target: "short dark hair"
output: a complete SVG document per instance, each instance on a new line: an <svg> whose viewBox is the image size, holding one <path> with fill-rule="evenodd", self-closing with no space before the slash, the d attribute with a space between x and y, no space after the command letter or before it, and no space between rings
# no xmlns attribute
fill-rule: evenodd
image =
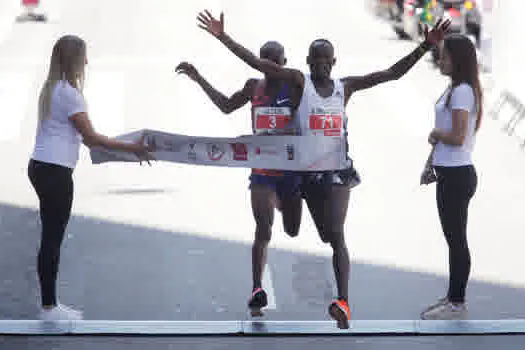
<svg viewBox="0 0 525 350"><path fill-rule="evenodd" d="M261 46L260 51L261 55L264 51L274 49L278 51L279 51L280 54L284 54L284 46L278 42L276 41L267 41L266 43Z"/></svg>
<svg viewBox="0 0 525 350"><path fill-rule="evenodd" d="M333 51L334 49L334 47L332 43L328 40L323 38L320 38L315 40L310 44L309 51L309 53L310 55L317 45L326 45L332 48Z"/></svg>

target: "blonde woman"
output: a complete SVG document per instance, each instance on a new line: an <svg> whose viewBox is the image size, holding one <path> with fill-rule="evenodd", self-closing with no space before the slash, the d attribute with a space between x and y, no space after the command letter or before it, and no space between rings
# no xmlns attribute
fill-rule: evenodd
<svg viewBox="0 0 525 350"><path fill-rule="evenodd" d="M151 160L148 152L153 150L143 144L143 139L137 143L126 143L111 139L96 132L93 128L87 113L86 106L82 93L84 78L84 68L87 63L85 42L79 37L68 35L60 38L54 45L48 75L40 94L38 110L38 123L34 151L28 165L28 177L38 197L42 230L41 242L38 255L37 268L41 291L42 307L40 318L45 321L82 319L82 313L67 307L59 303L56 294L56 285L60 256L60 248L69 219L73 197L73 183L72 174L78 160L81 140L87 147L100 146L111 149L135 153L140 159Z"/></svg>

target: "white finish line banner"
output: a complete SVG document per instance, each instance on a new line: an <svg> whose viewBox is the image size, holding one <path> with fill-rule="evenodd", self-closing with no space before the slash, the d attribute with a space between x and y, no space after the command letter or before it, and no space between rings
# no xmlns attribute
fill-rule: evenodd
<svg viewBox="0 0 525 350"><path fill-rule="evenodd" d="M146 140L147 144L155 145L156 151L152 153L156 160L197 165L287 170L306 171L316 171L344 169L351 165L351 161L346 159L344 140L338 137L287 136L257 136L253 135L228 138L199 137L174 134L146 129L118 136L117 139L132 142L140 139L143 132L147 135ZM138 157L134 154L118 151L112 151L98 147L90 149L92 164L99 164L107 162L139 162Z"/></svg>

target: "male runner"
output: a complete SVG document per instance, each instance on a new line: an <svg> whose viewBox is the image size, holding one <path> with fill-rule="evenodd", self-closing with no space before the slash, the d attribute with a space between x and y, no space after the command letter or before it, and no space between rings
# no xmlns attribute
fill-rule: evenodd
<svg viewBox="0 0 525 350"><path fill-rule="evenodd" d="M322 137L340 137L345 144L348 152L347 133L347 118L345 109L351 95L355 92L373 87L379 84L398 79L405 75L433 45L437 45L443 39L451 21L439 22L430 33L425 25L425 41L412 52L387 69L362 76L352 76L339 79L332 79L331 70L336 61L332 44L327 39L319 39L312 42L306 59L310 69L310 74L306 75L295 69L286 68L265 59L258 58L226 34L224 30L224 17L222 13L219 20L215 19L208 10L198 16L199 26L221 41L229 50L253 68L269 76L285 80L302 96L295 123L301 134ZM329 312L339 328L349 328L350 310L348 303L348 287L350 264L348 252L344 237L344 227L351 188L359 184L360 178L351 165L348 169L322 172L305 172L302 181L302 192L322 241L330 244L333 250L333 265L338 293L337 298L329 305Z"/></svg>
<svg viewBox="0 0 525 350"><path fill-rule="evenodd" d="M262 276L267 260L268 245L271 238L271 230L274 218L274 210L276 206L282 211L284 228L287 234L292 237L297 236L299 230L302 210L302 201L299 191L299 183L300 177L292 172L260 169L252 169L250 181L252 211L256 222L255 238L252 249L252 271L253 285L252 294L248 303L253 316L262 316L261 309L267 306L267 294L262 287ZM210 85L191 64L184 62L177 66L176 72L185 74L198 83L208 96L222 112L228 114L242 107L247 103L251 101L252 109L252 128L254 134L263 135L289 134L295 132L289 127L299 104L300 97L297 90L292 90L284 80L266 76L261 80L249 79L241 89L228 98ZM260 50L261 58L270 60L277 65L284 66L286 62L283 46L276 42L271 41L264 44Z"/></svg>

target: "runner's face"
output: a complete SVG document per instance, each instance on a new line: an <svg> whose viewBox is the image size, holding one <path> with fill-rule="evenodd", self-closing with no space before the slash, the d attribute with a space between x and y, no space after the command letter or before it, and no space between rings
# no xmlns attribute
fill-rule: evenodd
<svg viewBox="0 0 525 350"><path fill-rule="evenodd" d="M331 71L335 63L334 52L332 45L325 43L315 43L313 47L311 47L307 60L308 66L309 64L311 74L314 79L329 79L331 75Z"/></svg>

